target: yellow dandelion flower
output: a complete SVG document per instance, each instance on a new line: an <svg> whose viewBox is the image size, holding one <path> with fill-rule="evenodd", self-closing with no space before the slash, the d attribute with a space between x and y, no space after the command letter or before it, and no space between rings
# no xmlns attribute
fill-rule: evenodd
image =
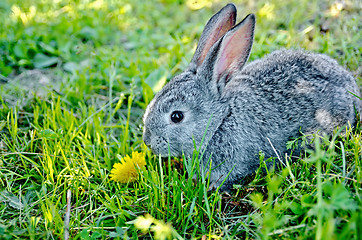
<svg viewBox="0 0 362 240"><path fill-rule="evenodd" d="M158 240L172 239L173 231L171 224L156 220L154 223L155 223L155 225L151 227L151 231L155 232L154 233L154 238Z"/></svg>
<svg viewBox="0 0 362 240"><path fill-rule="evenodd" d="M187 0L186 3L187 6L192 10L198 10L202 8L211 6L212 4L212 0Z"/></svg>
<svg viewBox="0 0 362 240"><path fill-rule="evenodd" d="M336 2L331 6L329 11L331 16L335 17L339 16L340 12L342 11L344 7L343 3L337 2Z"/></svg>
<svg viewBox="0 0 362 240"><path fill-rule="evenodd" d="M135 227L143 232L147 232L149 229L154 220L154 219L151 215L147 214L145 215L147 216L140 216L135 220L134 225Z"/></svg>
<svg viewBox="0 0 362 240"><path fill-rule="evenodd" d="M161 240L172 239L173 235L179 238L182 238L178 234L174 229L170 223L166 223L160 220L154 218L149 214L144 215L146 216L138 216L134 222L133 223L135 227L143 232L146 232L150 230L154 235L154 239L157 240Z"/></svg>
<svg viewBox="0 0 362 240"><path fill-rule="evenodd" d="M273 4L267 3L258 11L258 15L261 17L264 17L268 19L273 19L275 16L275 5Z"/></svg>
<svg viewBox="0 0 362 240"><path fill-rule="evenodd" d="M126 156L122 158L121 163L116 163L114 164L110 174L111 180L117 181L123 183L132 182L138 179L138 174L139 170L143 168L146 164L145 157L143 153L137 152L132 152L132 158L127 155Z"/></svg>

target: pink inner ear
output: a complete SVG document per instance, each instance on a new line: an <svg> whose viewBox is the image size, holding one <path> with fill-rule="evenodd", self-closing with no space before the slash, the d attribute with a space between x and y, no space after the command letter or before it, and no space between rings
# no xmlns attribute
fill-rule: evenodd
<svg viewBox="0 0 362 240"><path fill-rule="evenodd" d="M246 62L248 58L252 43L253 39L253 21L250 20L245 23L238 27L237 27L226 35L225 35L224 39L220 48L220 52L215 66L216 76L219 77L226 72L235 72L241 69L241 68Z"/></svg>
<svg viewBox="0 0 362 240"><path fill-rule="evenodd" d="M230 15L227 20L223 19L218 22L217 25L209 34L210 37L208 39L205 43L202 51L200 55L197 60L199 65L203 62L209 51L212 46L228 31L233 27L234 23L234 16Z"/></svg>

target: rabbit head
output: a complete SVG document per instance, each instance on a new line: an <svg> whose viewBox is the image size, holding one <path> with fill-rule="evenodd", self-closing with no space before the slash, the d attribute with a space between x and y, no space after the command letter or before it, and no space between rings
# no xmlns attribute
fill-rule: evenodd
<svg viewBox="0 0 362 240"><path fill-rule="evenodd" d="M145 143L155 154L163 156L179 156L183 155L191 156L195 147L199 147L202 139L206 142L210 139L215 131L221 124L224 118L229 112L229 106L228 101L223 90L233 74L239 71L246 62L250 53L253 41L255 21L255 16L251 14L234 27L236 16L236 7L232 4L228 4L211 18L206 24L191 62L185 71L171 80L154 98L148 106L144 116L144 131L143 138Z"/></svg>

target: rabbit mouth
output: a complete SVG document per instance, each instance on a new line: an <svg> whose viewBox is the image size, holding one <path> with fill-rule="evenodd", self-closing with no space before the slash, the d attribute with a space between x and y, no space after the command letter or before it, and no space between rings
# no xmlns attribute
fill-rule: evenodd
<svg viewBox="0 0 362 240"><path fill-rule="evenodd" d="M151 139L151 144L148 146L152 151L155 155L158 155L164 158L169 156L169 152L172 153L173 153L172 149L173 150L164 137L160 136L155 139L152 141Z"/></svg>
<svg viewBox="0 0 362 240"><path fill-rule="evenodd" d="M171 145L167 143L162 143L164 144L160 144L154 145L150 147L152 151L155 155L159 155L161 158L165 158L168 159L168 157L178 157L181 155L177 149Z"/></svg>
<svg viewBox="0 0 362 240"><path fill-rule="evenodd" d="M176 150L171 147L167 147L169 146L167 144L165 148L165 146L155 147L152 146L151 149L154 154L159 156L163 159L169 159L167 158L171 156L173 157L177 157L179 155Z"/></svg>

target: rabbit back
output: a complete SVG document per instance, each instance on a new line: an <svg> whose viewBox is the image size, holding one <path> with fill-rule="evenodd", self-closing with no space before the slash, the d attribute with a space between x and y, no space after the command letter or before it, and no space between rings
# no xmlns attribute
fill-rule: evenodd
<svg viewBox="0 0 362 240"><path fill-rule="evenodd" d="M335 127L344 125L348 123L355 126L356 120L356 111L361 112L361 100L355 96L361 96L360 91L352 74L339 65L336 61L325 55L321 54L312 53L300 50L278 50L266 56L262 59L247 64L240 73L235 76L234 82L230 87L230 91L225 91L232 99L231 95L235 96L236 105L244 105L236 101L246 101L242 93L249 95L251 104L256 106L251 107L256 111L259 111L262 118L268 119L275 118L275 120L286 128L295 124L300 126L302 131L306 133L314 132L318 129L330 134ZM245 93L245 88L249 89L249 94ZM286 129L289 131L296 129ZM239 87L242 91L239 93Z"/></svg>

